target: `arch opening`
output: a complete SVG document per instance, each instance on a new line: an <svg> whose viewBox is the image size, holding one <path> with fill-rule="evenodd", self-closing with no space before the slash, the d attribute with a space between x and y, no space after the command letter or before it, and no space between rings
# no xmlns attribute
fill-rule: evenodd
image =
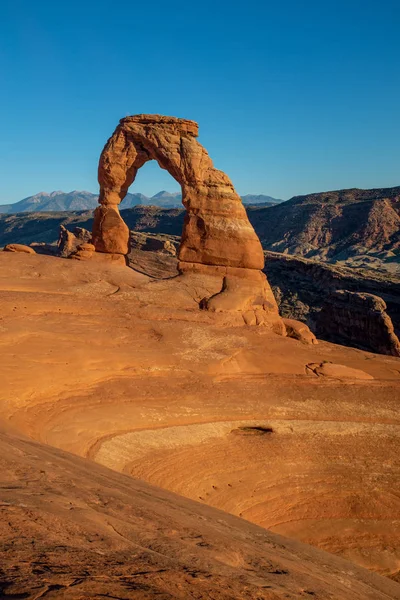
<svg viewBox="0 0 400 600"><path fill-rule="evenodd" d="M127 196L121 201L120 210L139 205L155 205L160 208L182 208L182 190L180 186L167 170L161 168L156 160L152 159L148 161L138 170L134 181L128 189Z"/></svg>

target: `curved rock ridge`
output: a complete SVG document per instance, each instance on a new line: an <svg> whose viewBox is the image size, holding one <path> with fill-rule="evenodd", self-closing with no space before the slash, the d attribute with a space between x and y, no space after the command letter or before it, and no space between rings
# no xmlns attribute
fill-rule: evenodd
<svg viewBox="0 0 400 600"><path fill-rule="evenodd" d="M118 206L127 193L128 189L135 179L138 169L150 160L155 160L182 186L182 201L187 211L183 230L179 256L180 262L261 270L264 265L264 257L260 242L247 217L245 209L228 176L215 168L205 148L197 141L198 125L193 121L157 115L138 115L123 118L106 145L100 158L98 175L100 186L100 207L96 209L93 230L93 238L96 250L101 252L127 254L129 233L119 214Z"/></svg>

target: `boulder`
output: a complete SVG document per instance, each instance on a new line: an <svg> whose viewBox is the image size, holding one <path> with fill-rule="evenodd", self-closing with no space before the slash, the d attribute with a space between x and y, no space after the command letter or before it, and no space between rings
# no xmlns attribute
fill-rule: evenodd
<svg viewBox="0 0 400 600"><path fill-rule="evenodd" d="M20 244L8 244L2 249L6 252L18 252L30 254L36 254L35 250L31 247L26 245Z"/></svg>
<svg viewBox="0 0 400 600"><path fill-rule="evenodd" d="M65 226L61 224L60 226L58 242L57 243L58 249L60 256L65 257L69 257L78 247L84 243L88 243L91 239L91 233L85 229L80 227L76 227L73 231L69 231Z"/></svg>
<svg viewBox="0 0 400 600"><path fill-rule="evenodd" d="M286 333L288 337L295 339L307 344L317 344L318 342L315 336L311 331L308 326L304 323L293 319L284 318L283 321L286 329Z"/></svg>

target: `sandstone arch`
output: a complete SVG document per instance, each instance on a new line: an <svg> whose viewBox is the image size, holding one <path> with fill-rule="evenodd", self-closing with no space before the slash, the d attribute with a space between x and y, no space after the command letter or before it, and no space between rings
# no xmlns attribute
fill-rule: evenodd
<svg viewBox="0 0 400 600"><path fill-rule="evenodd" d="M146 162L153 159L157 161L161 168L166 169L182 187L182 201L187 211L183 232L179 258L184 262L255 269L260 270L264 265L264 257L260 242L248 220L245 209L230 180L225 173L215 169L207 152L196 139L199 127L194 121L156 115L138 115L122 119L103 151L99 163L100 207L96 210L93 237L96 250L101 252L127 254L128 250L128 232L119 215L118 207L135 179L137 171Z"/></svg>
<svg viewBox="0 0 400 600"><path fill-rule="evenodd" d="M265 276L261 271L264 266L264 256L260 242L247 217L245 209L228 176L215 168L206 150L196 139L198 135L198 125L194 121L158 115L142 115L123 118L107 142L100 157L98 176L100 187L99 206L95 212L93 228L93 243L97 252L120 256L128 253L129 231L120 215L118 207L135 179L138 169L150 160L155 160L175 178L182 188L182 201L187 211L184 224L179 254L179 269L181 273L200 273L219 278L220 282L218 293L204 299L201 307L213 310L233 310L250 311L249 321L255 323L261 320L260 314L272 313L279 320L277 305Z"/></svg>

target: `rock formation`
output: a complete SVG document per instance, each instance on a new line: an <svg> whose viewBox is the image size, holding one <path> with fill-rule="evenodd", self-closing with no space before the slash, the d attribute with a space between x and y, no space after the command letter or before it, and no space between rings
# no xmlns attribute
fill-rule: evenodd
<svg viewBox="0 0 400 600"><path fill-rule="evenodd" d="M139 232L132 232L130 234L130 250L139 250L149 252L159 252L168 254L176 257L179 246L179 238L174 236L170 236L163 234L155 234Z"/></svg>
<svg viewBox="0 0 400 600"><path fill-rule="evenodd" d="M98 253L123 256L128 254L129 230L120 215L118 207L136 176L138 169L148 161L155 159L162 169L166 169L182 187L182 199L186 212L179 254L179 270L183 275L200 274L220 279L219 293L203 300L202 307L214 311L238 310L244 313L257 311L256 320L258 324L270 319L279 321L277 305L265 276L261 271L264 265L264 256L260 242L247 217L246 211L229 178L222 172L215 169L207 151L197 142L198 126L194 121L157 115L138 115L122 119L106 145L100 158L98 175L100 186L99 206L95 212L93 227L93 243ZM255 319L249 316L251 323Z"/></svg>
<svg viewBox="0 0 400 600"><path fill-rule="evenodd" d="M81 245L87 243L91 241L91 233L87 230L83 228L79 227L75 227L73 231L69 231L63 224L60 225L59 238L57 244L60 256L65 257L69 256Z"/></svg>
<svg viewBox="0 0 400 600"><path fill-rule="evenodd" d="M252 223L256 224L256 230L264 249L286 253L329 262L345 261L348 266L368 266L380 269L384 264L392 264L398 262L400 247L400 187L367 190L351 189L298 196L267 209L249 209L249 217Z"/></svg>
<svg viewBox="0 0 400 600"><path fill-rule="evenodd" d="M344 290L337 290L327 297L317 320L317 333L330 340L347 345L352 345L367 349L372 348L381 353L400 357L400 342L395 333L392 322L386 311L386 305L382 298L371 294L351 292Z"/></svg>
<svg viewBox="0 0 400 600"><path fill-rule="evenodd" d="M303 321L320 337L343 344L362 347L374 352L392 355L392 344L388 332L393 325L395 335L399 336L400 328L400 280L395 275L383 274L376 272L343 267L274 252L265 252L266 259L265 272L274 292L282 317ZM332 293L329 303L333 302L336 306L335 313L343 303L333 294L341 289L356 294L362 293L366 297L379 297L380 307L387 305L383 310L387 317L377 319L375 312L370 310L366 302L360 304L353 302L347 306L347 311L352 311L352 317L347 316L347 328L353 327L354 331L343 336L340 332L341 328L332 319L327 307L324 315L320 316L322 308ZM374 333L368 329L359 330L361 318L374 321ZM386 339L385 346L381 343Z"/></svg>
<svg viewBox="0 0 400 600"><path fill-rule="evenodd" d="M36 253L34 249L29 246L21 244L8 244L2 249L6 252L20 252L30 254L34 254Z"/></svg>
<svg viewBox="0 0 400 600"><path fill-rule="evenodd" d="M1 599L92 600L100 599L149 600L153 598L183 600L207 599L218 600L294 600L348 600L351 589L351 600L398 600L399 585L337 557L273 533L246 521L163 490L53 447L0 431L0 461L3 474L0 531L1 572L0 595Z"/></svg>
<svg viewBox="0 0 400 600"><path fill-rule="evenodd" d="M306 365L306 374L310 375L314 375L318 377L326 377L336 379L348 379L355 380L359 379L364 380L373 380L374 377L362 370L353 368L346 366L325 361L321 363L310 363Z"/></svg>
<svg viewBox="0 0 400 600"><path fill-rule="evenodd" d="M187 211L179 256L181 262L240 268L263 269L264 259L260 242L248 220L245 209L230 180L224 173L214 168L211 160L206 151L197 141L198 125L192 121L156 115L139 115L123 119L106 145L100 158L99 171L100 195L99 201L101 205L96 211L93 229L93 238L97 251L102 252L128 254L128 230L119 215L118 207L136 176L138 169L150 160L154 159L175 178L182 187L182 201Z"/></svg>
<svg viewBox="0 0 400 600"><path fill-rule="evenodd" d="M313 344L317 344L318 342L314 334L310 330L306 324L299 321L287 318L284 318L283 321L285 325L288 337L296 339L305 343Z"/></svg>

